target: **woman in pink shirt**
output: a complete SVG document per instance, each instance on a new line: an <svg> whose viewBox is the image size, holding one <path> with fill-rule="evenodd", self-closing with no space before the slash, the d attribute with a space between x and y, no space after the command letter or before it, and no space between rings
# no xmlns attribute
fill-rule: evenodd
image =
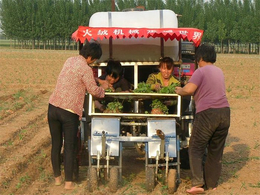
<svg viewBox="0 0 260 195"><path fill-rule="evenodd" d="M192 176L192 188L186 191L189 193L194 194L202 193L206 190L216 190L221 172L222 163L221 164L224 147L230 124L230 109L226 94L224 75L221 69L214 65L216 58L216 53L214 47L208 44L202 44L197 50L195 56L195 61L199 67L194 73L187 84L182 88L180 87L176 87L176 93L180 95L194 95L196 110L195 120L193 124L193 129L191 134L189 150L189 157ZM203 161L206 149L207 151L205 165Z"/></svg>
<svg viewBox="0 0 260 195"><path fill-rule="evenodd" d="M61 168L61 157L60 157L63 140L63 134L64 136L64 161L65 183L65 189L73 189L74 187L72 182L73 176L73 164L76 157L77 131L78 132L79 119L81 119L83 110L83 105L86 92L98 98L103 98L105 93L104 89L108 88L108 84L104 83L100 87L96 84L92 70L92 69L89 65L101 57L102 53L102 50L99 44L95 42L86 43L80 51L80 55L68 58L65 63L59 75L56 86L49 100L48 115L48 121L52 140L51 159L55 180L55 185L61 185L62 182L60 166Z"/></svg>

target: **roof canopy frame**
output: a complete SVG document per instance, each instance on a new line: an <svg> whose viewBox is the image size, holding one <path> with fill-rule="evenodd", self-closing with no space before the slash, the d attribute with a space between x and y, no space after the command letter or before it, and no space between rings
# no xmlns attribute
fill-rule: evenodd
<svg viewBox="0 0 260 195"><path fill-rule="evenodd" d="M198 29L194 28L132 28L110 27L93 27L79 26L79 27L72 35L72 39L79 42L83 43L87 40L89 41L93 39L96 40L101 39L99 40L108 39L122 39L135 37L136 38L151 38L149 37L158 38L163 38L165 42L169 39L172 40L176 39L177 40L187 40L194 43L194 44L197 48L200 44L203 34L203 30Z"/></svg>

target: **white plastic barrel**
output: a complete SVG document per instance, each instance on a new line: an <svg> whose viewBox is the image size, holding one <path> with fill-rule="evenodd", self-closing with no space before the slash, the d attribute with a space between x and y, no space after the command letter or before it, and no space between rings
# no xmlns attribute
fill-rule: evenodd
<svg viewBox="0 0 260 195"><path fill-rule="evenodd" d="M150 10L148 11L139 11L117 12L98 12L92 15L89 22L89 27L104 27L141 28L178 28L178 22L176 14L170 10ZM161 56L160 38L127 38L123 39L113 39L113 58L122 62L155 62L159 60ZM164 40L164 56L172 57L175 61L179 60L178 54L179 52L179 42L176 40L168 40L165 42ZM102 40L98 40L102 46L103 54L99 61L106 61L109 57L109 41L107 38Z"/></svg>

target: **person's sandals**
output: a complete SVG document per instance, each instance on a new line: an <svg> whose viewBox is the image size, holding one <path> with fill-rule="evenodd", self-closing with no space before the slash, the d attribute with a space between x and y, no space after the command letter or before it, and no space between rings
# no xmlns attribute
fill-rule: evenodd
<svg viewBox="0 0 260 195"><path fill-rule="evenodd" d="M65 182L65 184L64 188L67 190L72 190L76 188L76 184L73 182Z"/></svg>
<svg viewBox="0 0 260 195"><path fill-rule="evenodd" d="M62 184L62 180L61 176L57 177L55 179L55 186L60 186Z"/></svg>
<svg viewBox="0 0 260 195"><path fill-rule="evenodd" d="M190 194L201 194L205 193L203 188L201 187L193 187L188 190L186 192Z"/></svg>
<svg viewBox="0 0 260 195"><path fill-rule="evenodd" d="M214 188L210 188L207 190L209 193L210 194L214 192L214 190L215 192L217 188L216 187Z"/></svg>
<svg viewBox="0 0 260 195"><path fill-rule="evenodd" d="M60 186L61 184L61 182L55 182L55 186Z"/></svg>

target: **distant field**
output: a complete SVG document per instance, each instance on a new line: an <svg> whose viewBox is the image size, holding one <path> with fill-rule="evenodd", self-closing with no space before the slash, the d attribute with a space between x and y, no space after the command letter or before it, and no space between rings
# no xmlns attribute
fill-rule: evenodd
<svg viewBox="0 0 260 195"><path fill-rule="evenodd" d="M41 50L37 49L33 50L29 49L20 49L4 48L0 48L0 65L1 63L0 72L0 82L2 86L15 85L30 86L30 87L34 86L55 85L57 77L66 59L71 56L77 55L79 51L50 50Z"/></svg>
<svg viewBox="0 0 260 195"><path fill-rule="evenodd" d="M0 39L0 48L3 47L10 47L10 45L14 45L14 41L12 40L4 39Z"/></svg>
<svg viewBox="0 0 260 195"><path fill-rule="evenodd" d="M45 49L42 41L35 41L34 49L40 49L53 50L77 50L77 44L75 41L67 40L66 45L66 49L65 48L64 43L60 41L59 43L58 39L54 45L53 41L46 42ZM32 41L23 41L23 42L15 40L5 39L0 39L0 49L10 48L15 49L33 49L32 45Z"/></svg>

